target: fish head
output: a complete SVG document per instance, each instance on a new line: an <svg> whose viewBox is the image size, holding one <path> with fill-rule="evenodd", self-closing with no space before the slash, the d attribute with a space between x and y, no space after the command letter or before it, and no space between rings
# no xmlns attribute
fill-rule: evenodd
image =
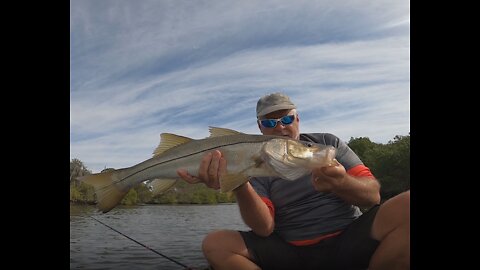
<svg viewBox="0 0 480 270"><path fill-rule="evenodd" d="M286 145L286 154L287 158L290 162L303 167L311 168L325 166L329 166L334 163L333 158L334 160L336 154L336 150L333 146L317 144L316 143L294 140L287 140Z"/></svg>
<svg viewBox="0 0 480 270"><path fill-rule="evenodd" d="M264 153L268 155L268 157L282 162L291 166L311 168L324 164L331 165L336 154L336 150L333 146L317 144L312 142L302 141L283 137L269 140L264 146Z"/></svg>
<svg viewBox="0 0 480 270"><path fill-rule="evenodd" d="M288 138L276 138L268 141L264 146L262 156L266 164L275 172L284 179L290 180L294 180L310 172L313 168L325 166L330 166L335 164L334 157L335 159L336 149L332 146L323 145L310 142L301 141Z"/></svg>
<svg viewBox="0 0 480 270"><path fill-rule="evenodd" d="M314 153L319 151L318 147L310 143L300 141L288 140L286 146L287 156L289 160L295 163L303 164L307 163L314 157Z"/></svg>

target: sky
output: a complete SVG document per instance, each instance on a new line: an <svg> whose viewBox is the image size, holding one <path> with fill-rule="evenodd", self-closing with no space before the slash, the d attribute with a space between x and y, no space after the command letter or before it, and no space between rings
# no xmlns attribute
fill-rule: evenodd
<svg viewBox="0 0 480 270"><path fill-rule="evenodd" d="M240 1L220 0L70 0L70 159L80 159L86 167L94 173L106 168L120 168L129 167L152 157L153 152L160 142L160 134L166 132L198 139L209 137L208 126L223 127L250 134L260 134L256 121L256 103L261 96L275 92L287 94L298 108L301 133L328 132L347 142L352 138L367 137L373 142L386 144L397 135L410 135L410 3L404 0L339 1L333 0L302 1L280 0L244 0Z"/></svg>

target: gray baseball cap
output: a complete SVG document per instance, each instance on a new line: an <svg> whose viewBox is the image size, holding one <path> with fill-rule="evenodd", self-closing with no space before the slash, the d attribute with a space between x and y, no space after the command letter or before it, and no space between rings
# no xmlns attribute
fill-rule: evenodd
<svg viewBox="0 0 480 270"><path fill-rule="evenodd" d="M296 109L296 106L292 103L290 99L287 95L280 93L272 93L262 97L258 100L256 110L257 114L257 118L261 118L260 117L275 111L289 109Z"/></svg>

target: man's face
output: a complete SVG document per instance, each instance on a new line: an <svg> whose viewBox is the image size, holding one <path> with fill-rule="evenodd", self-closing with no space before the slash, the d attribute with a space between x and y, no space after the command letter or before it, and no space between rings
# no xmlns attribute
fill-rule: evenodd
<svg viewBox="0 0 480 270"><path fill-rule="evenodd" d="M286 125L282 124L281 122L277 122L276 126L274 128L270 128L264 127L261 123L257 121L259 128L263 135L268 135L287 136L294 139L299 139L299 119L297 113L294 113L294 110L280 110L268 114L260 118L260 120L265 119L278 119L284 116L289 115L295 115L295 118L292 124Z"/></svg>

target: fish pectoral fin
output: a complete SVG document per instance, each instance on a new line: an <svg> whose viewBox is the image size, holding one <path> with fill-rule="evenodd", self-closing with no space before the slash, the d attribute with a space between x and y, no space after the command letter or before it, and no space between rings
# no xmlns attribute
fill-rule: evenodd
<svg viewBox="0 0 480 270"><path fill-rule="evenodd" d="M225 136L230 135L234 135L243 134L245 133L240 132L230 129L225 128L213 127L209 126L210 138L215 137Z"/></svg>
<svg viewBox="0 0 480 270"><path fill-rule="evenodd" d="M267 161L270 167L284 179L289 180L295 180L301 177L310 172L310 170L302 167L293 166L286 163L282 161L280 161L274 158L269 158Z"/></svg>
<svg viewBox="0 0 480 270"><path fill-rule="evenodd" d="M162 133L161 135L160 133L161 141L158 147L154 150L153 154L155 156L159 155L168 150L179 145L181 145L189 142L193 140L193 139L187 137L181 136L175 134L167 133Z"/></svg>
<svg viewBox="0 0 480 270"><path fill-rule="evenodd" d="M242 174L227 174L223 176L219 179L220 185L220 190L223 192L227 192L232 191L232 190L249 181L248 177Z"/></svg>
<svg viewBox="0 0 480 270"><path fill-rule="evenodd" d="M157 178L147 183L147 186L154 196L155 196L164 192L168 190L175 185L178 180L179 179L167 179Z"/></svg>

